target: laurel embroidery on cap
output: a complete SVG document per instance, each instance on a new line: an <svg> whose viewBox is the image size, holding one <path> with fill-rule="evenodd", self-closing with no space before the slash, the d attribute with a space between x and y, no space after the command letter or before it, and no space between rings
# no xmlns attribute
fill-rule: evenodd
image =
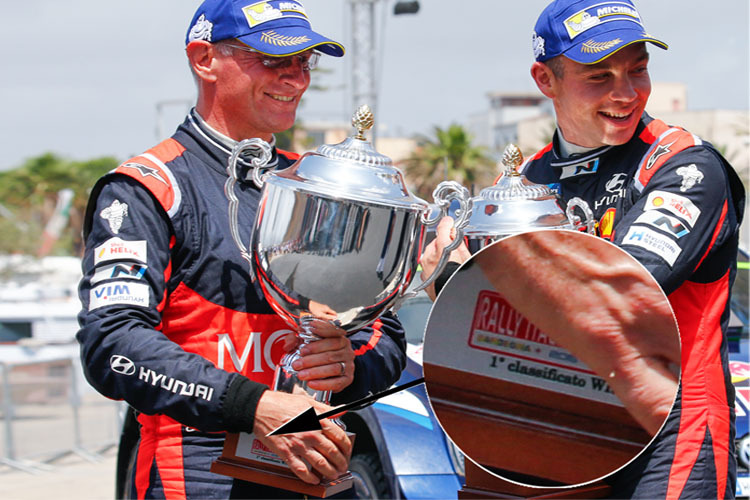
<svg viewBox="0 0 750 500"><path fill-rule="evenodd" d="M293 46L302 44L311 41L307 36L284 36L272 31L268 31L261 34L261 41L272 45L281 46Z"/></svg>
<svg viewBox="0 0 750 500"><path fill-rule="evenodd" d="M604 42L595 42L590 40L582 44L581 51L585 53L597 53L605 51L623 42L618 38L613 40Z"/></svg>

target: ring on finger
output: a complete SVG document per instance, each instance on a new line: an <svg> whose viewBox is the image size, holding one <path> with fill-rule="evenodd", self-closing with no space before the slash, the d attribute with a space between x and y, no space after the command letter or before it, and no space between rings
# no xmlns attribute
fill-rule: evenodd
<svg viewBox="0 0 750 500"><path fill-rule="evenodd" d="M342 376L344 375L346 371L346 367L345 363L340 361L339 363L340 367L340 375L338 376Z"/></svg>

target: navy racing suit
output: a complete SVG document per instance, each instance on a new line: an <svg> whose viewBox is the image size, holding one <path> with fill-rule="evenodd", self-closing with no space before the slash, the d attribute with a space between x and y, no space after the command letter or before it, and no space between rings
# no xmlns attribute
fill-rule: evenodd
<svg viewBox="0 0 750 500"><path fill-rule="evenodd" d="M666 293L675 313L681 337L681 379L675 404L663 428L648 448L635 461L608 479L615 498L731 498L735 492L736 464L734 453L734 392L729 371L726 331L729 317L729 293L735 276L739 228L744 206L744 189L733 169L712 146L681 128L669 126L644 114L631 140L624 145L602 147L574 158L560 158L558 137L523 164L522 171L530 181L555 187L566 205L572 197L579 197L588 202L594 214L598 234L620 246L644 265L656 279Z"/></svg>
<svg viewBox="0 0 750 500"><path fill-rule="evenodd" d="M220 454L226 432L251 432L258 399L272 382L273 370L283 354L282 339L291 329L273 310L251 282L247 264L230 234L227 197L224 192L231 141L212 130L193 110L171 138L120 165L97 182L90 199L84 227L86 246L82 267L80 329L77 335L87 380L104 396L125 401L139 412L140 438L129 483L130 492L139 498L229 498L233 479L209 472L210 465ZM350 335L355 355L354 383L333 397L332 404L341 404L387 388L397 380L406 362L404 332L397 318L388 312L373 324ZM241 241L250 243L260 192L250 180L234 186L239 202L238 218ZM283 169L293 163L297 155L274 149L270 165ZM273 494L259 487L257 495L264 498ZM240 160L243 178L248 162Z"/></svg>

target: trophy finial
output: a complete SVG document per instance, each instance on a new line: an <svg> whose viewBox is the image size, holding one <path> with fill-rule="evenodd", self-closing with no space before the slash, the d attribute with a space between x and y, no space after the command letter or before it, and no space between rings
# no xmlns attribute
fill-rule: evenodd
<svg viewBox="0 0 750 500"><path fill-rule="evenodd" d="M502 156L502 164L506 167L504 174L512 176L519 176L518 168L523 162L523 156L519 148L515 145L511 143L506 147Z"/></svg>
<svg viewBox="0 0 750 500"><path fill-rule="evenodd" d="M352 118L352 124L357 130L357 134L354 138L365 141L366 139L363 133L373 127L374 122L374 117L371 110L368 105L364 104L357 109Z"/></svg>

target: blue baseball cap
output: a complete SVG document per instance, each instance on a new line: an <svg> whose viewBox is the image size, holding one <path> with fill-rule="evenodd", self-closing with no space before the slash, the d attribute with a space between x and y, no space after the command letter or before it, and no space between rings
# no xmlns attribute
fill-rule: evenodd
<svg viewBox="0 0 750 500"><path fill-rule="evenodd" d="M264 1L242 0L205 0L199 7L193 17L186 38L186 45L192 41L201 40L212 42L235 38L261 53L273 56L286 56L296 54L314 48L326 54L337 57L343 56L345 49L341 44L313 31L305 10L302 4L295 0L270 0Z"/></svg>
<svg viewBox="0 0 750 500"><path fill-rule="evenodd" d="M633 43L640 42L649 42L663 49L668 49L668 45L647 33L637 10L630 0L609 1L593 0L556 0L547 6L537 20L532 38L532 42L535 60L542 62L562 54L571 60L584 64L594 64L608 57L617 51Z"/></svg>

